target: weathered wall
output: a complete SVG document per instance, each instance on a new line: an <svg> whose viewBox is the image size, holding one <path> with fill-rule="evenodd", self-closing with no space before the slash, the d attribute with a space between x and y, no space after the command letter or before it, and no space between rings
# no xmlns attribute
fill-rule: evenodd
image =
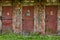
<svg viewBox="0 0 60 40"><path fill-rule="evenodd" d="M39 4L33 5L34 7L34 32L38 32L45 33L45 20L44 22L45 18L45 14L44 11L45 13L44 9L45 11L44 6L42 6ZM12 20L13 24L12 23L14 33L18 33L22 32L22 7L24 7L20 5L22 4L16 3L15 3L13 7L13 22ZM37 6L39 5L39 7Z"/></svg>
<svg viewBox="0 0 60 40"><path fill-rule="evenodd" d="M44 17L45 13L44 14L45 10L44 12L44 6L38 5L40 6L36 5L34 11L34 29L35 27L34 31L37 32L45 33L45 21L44 23L45 15Z"/></svg>
<svg viewBox="0 0 60 40"><path fill-rule="evenodd" d="M60 32L60 6L58 6L58 17L57 22L58 20L57 26L58 24L57 31L58 32Z"/></svg>
<svg viewBox="0 0 60 40"><path fill-rule="evenodd" d="M0 17L2 14L2 6L0 2ZM2 29L2 23L0 18L0 34Z"/></svg>
<svg viewBox="0 0 60 40"><path fill-rule="evenodd" d="M45 15L44 10L44 5L43 8L40 4L38 8L38 5L35 5L34 8L34 32L39 32L44 33L45 31L45 27L44 22L45 24L44 19L45 19L44 16ZM22 9L23 5L22 7L19 3L19 6L18 4L13 7L14 8L13 15L13 27L14 33L17 33L22 32Z"/></svg>
<svg viewBox="0 0 60 40"><path fill-rule="evenodd" d="M13 23L12 26L13 24L13 29L14 33L20 33L22 30L22 8L21 4L16 4L18 5L14 5L13 10Z"/></svg>

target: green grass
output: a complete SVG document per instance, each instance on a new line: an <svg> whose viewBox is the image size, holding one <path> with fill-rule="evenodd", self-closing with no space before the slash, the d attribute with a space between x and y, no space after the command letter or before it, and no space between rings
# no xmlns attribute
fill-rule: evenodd
<svg viewBox="0 0 60 40"><path fill-rule="evenodd" d="M54 36L50 35L52 36L46 36L48 35L44 36L46 35L42 36L44 35L32 34L28 36L19 34L15 34L9 33L11 34L1 34L0 36L0 40L60 40L60 36Z"/></svg>

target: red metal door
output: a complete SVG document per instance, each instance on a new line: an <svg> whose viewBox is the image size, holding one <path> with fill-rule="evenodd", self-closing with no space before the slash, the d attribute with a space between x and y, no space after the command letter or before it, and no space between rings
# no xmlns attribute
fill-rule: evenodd
<svg viewBox="0 0 60 40"><path fill-rule="evenodd" d="M34 28L34 7L32 6L25 6L23 7L22 16L22 30L24 31L28 31L33 32Z"/></svg>
<svg viewBox="0 0 60 40"><path fill-rule="evenodd" d="M5 31L11 31L12 29L12 15L13 11L12 6L3 6L2 9L2 27L3 31L7 30Z"/></svg>
<svg viewBox="0 0 60 40"><path fill-rule="evenodd" d="M46 21L45 19L46 23L46 33L49 34L55 34L57 31L57 6L46 6Z"/></svg>

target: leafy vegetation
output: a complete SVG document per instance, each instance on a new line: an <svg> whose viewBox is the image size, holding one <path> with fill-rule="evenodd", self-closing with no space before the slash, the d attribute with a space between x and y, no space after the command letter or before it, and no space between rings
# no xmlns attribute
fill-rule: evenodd
<svg viewBox="0 0 60 40"><path fill-rule="evenodd" d="M9 33L11 34L1 34L0 36L0 40L60 40L60 36L53 36L51 35L52 36L48 35L43 35L35 34L35 33L28 35L30 36L18 34Z"/></svg>

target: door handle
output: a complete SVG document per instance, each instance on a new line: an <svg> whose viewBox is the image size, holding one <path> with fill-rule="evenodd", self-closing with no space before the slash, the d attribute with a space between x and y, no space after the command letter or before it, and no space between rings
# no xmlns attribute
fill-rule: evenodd
<svg viewBox="0 0 60 40"><path fill-rule="evenodd" d="M1 20L6 17L0 16L0 20Z"/></svg>
<svg viewBox="0 0 60 40"><path fill-rule="evenodd" d="M0 20L2 20L2 16L0 16Z"/></svg>
<svg viewBox="0 0 60 40"><path fill-rule="evenodd" d="M24 21L24 19L21 20Z"/></svg>
<svg viewBox="0 0 60 40"><path fill-rule="evenodd" d="M48 22L47 15L45 15L45 19L46 18L45 22Z"/></svg>
<svg viewBox="0 0 60 40"><path fill-rule="evenodd" d="M46 22L48 22L47 18L45 21Z"/></svg>
<svg viewBox="0 0 60 40"><path fill-rule="evenodd" d="M44 16L47 18L47 15Z"/></svg>

